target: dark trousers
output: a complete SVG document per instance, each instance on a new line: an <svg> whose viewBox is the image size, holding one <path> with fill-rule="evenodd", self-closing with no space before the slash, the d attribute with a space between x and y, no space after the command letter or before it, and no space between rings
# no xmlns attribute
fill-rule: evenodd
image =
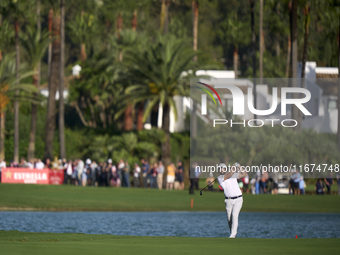
<svg viewBox="0 0 340 255"><path fill-rule="evenodd" d="M196 182L196 178L190 178L190 183L189 194L194 194L194 189L196 185L194 185L198 182Z"/></svg>

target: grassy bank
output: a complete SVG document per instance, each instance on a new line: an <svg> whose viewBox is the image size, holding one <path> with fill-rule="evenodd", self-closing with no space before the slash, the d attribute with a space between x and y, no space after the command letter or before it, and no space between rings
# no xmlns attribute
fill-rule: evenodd
<svg viewBox="0 0 340 255"><path fill-rule="evenodd" d="M258 239L238 238L234 239L220 238L199 238L177 237L144 237L122 236L79 234L32 233L13 231L0 231L0 238L1 254L23 254L27 255L34 254L80 254L84 255L89 254L190 254L222 254L226 253L233 254L296 254L303 255L322 254L326 251L330 254L336 254L339 250L340 244L338 239Z"/></svg>
<svg viewBox="0 0 340 255"><path fill-rule="evenodd" d="M204 192L203 196L199 196L199 191L194 195L189 195L187 191L174 191L144 189L104 188L65 186L16 184L0 184L0 210L6 210L17 209L40 210L73 211L188 211L192 210L197 211L225 211L223 193L219 192ZM340 196L322 196L310 195L300 196L278 195L249 195L245 194L242 211L263 212L317 212L340 213ZM193 208L190 207L192 197L194 200Z"/></svg>

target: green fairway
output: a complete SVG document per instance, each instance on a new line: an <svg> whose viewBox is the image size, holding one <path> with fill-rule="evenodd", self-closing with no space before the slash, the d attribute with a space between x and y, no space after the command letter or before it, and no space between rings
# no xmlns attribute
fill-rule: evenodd
<svg viewBox="0 0 340 255"><path fill-rule="evenodd" d="M340 247L339 239L256 239L238 238L234 239L222 238L199 238L177 237L142 237L101 235L79 234L32 233L13 231L0 231L0 240L1 254L23 254L27 255L34 254L80 254L84 255L89 254L176 254L272 254L297 254L301 255L324 254L325 250L330 254L337 254Z"/></svg>
<svg viewBox="0 0 340 255"><path fill-rule="evenodd" d="M13 184L0 184L0 210L7 210L15 209L34 210L78 211L188 211L192 210L197 211L224 211L224 195L220 192L204 192L202 197L197 191L194 195L189 195L187 190L183 191L171 190L173 191L143 189L103 188L68 186ZM261 212L317 212L340 213L340 196L322 196L310 195L300 196L278 195L253 195L245 194L242 211ZM190 207L192 197L194 201L193 208Z"/></svg>

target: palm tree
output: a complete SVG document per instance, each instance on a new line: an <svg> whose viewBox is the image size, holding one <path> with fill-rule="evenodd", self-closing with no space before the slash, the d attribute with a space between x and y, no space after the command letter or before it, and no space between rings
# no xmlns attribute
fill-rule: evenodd
<svg viewBox="0 0 340 255"><path fill-rule="evenodd" d="M0 62L0 112L1 116L0 121L0 158L4 158L5 154L4 145L4 130L5 124L4 111L8 102L21 99L16 91L25 91L24 100L31 99L35 100L30 96L34 93L37 93L37 89L31 84L27 84L21 83L21 80L33 75L35 73L21 70L21 75L19 79L17 79L16 68L15 53L6 54Z"/></svg>
<svg viewBox="0 0 340 255"><path fill-rule="evenodd" d="M126 96L129 100L126 104L130 102L137 103L149 100L143 117L144 122L155 106L162 105L163 109L163 123L162 128L165 134L165 137L161 148L162 156L165 166L169 165L171 160L170 135L169 127L170 121L170 109L172 109L177 120L177 111L173 97L176 95L184 95L185 89L180 80L180 76L182 72L189 69L190 63L196 54L188 44L182 40L178 40L173 36L164 36L158 35L156 43L147 45L144 49L142 53L135 51L131 51L127 55L130 65L130 71L128 77L132 77L132 85L126 89Z"/></svg>
<svg viewBox="0 0 340 255"><path fill-rule="evenodd" d="M297 60L298 56L297 39L297 14L298 0L294 0L292 1L291 22L291 52L291 61L292 81L292 85L293 87L297 87L298 85L296 80L297 76ZM299 131L301 127L301 122L302 116L297 107L293 105L292 110L292 119L295 119L298 123L296 127L295 126L295 130ZM295 94L294 92L293 97L293 98L297 98L296 92Z"/></svg>
<svg viewBox="0 0 340 255"><path fill-rule="evenodd" d="M61 15L60 22L60 63L59 84L59 136L60 154L60 158L64 158L66 157L65 146L64 125L64 100L63 96L64 88L64 66L65 62L64 58L65 42L65 0L61 0L60 3L60 17Z"/></svg>
<svg viewBox="0 0 340 255"><path fill-rule="evenodd" d="M237 18L236 14L233 18L229 18L226 22L222 24L223 30L224 30L226 34L222 36L229 39L234 46L234 50L233 57L234 66L235 78L237 78L238 74L238 50L240 45L249 43L248 42L248 36L246 36L248 26L244 23L237 19Z"/></svg>
<svg viewBox="0 0 340 255"><path fill-rule="evenodd" d="M263 0L260 0L260 10L259 27L259 63L259 72L260 84L262 84L263 72Z"/></svg>
<svg viewBox="0 0 340 255"><path fill-rule="evenodd" d="M20 42L27 55L28 61L34 71L33 80L33 85L39 88L39 77L38 66L46 51L52 39L49 38L49 33L45 31L41 34L42 33L38 30L32 27L28 27L26 32L26 36L20 37ZM32 104L31 117L31 124L30 137L27 157L30 159L34 158L35 148L36 123L37 119L37 105L34 101ZM33 96L37 98L37 94Z"/></svg>
<svg viewBox="0 0 340 255"><path fill-rule="evenodd" d="M68 27L69 28L72 35L71 40L75 43L79 43L80 45L80 59L83 63L87 58L86 49L86 43L88 42L90 34L93 29L93 24L94 16L91 14L85 13L83 10L80 15L76 16L76 17L75 21L69 24Z"/></svg>
<svg viewBox="0 0 340 255"><path fill-rule="evenodd" d="M305 31L304 38L304 45L303 50L302 65L301 74L301 78L305 78L305 68L307 57L308 38L309 34L309 30L310 16L309 11L310 13L309 3L307 3L304 9L304 13L305 17L304 26Z"/></svg>
<svg viewBox="0 0 340 255"><path fill-rule="evenodd" d="M45 151L44 158L47 159L47 158L52 159L53 153L53 141L55 126L55 121L56 101L55 97L56 93L59 83L59 78L60 72L59 74L60 62L60 14L56 14L53 20L52 29L53 33L52 34L54 38L52 45L52 52L51 67L49 79L49 92L47 108L47 112L45 132Z"/></svg>
<svg viewBox="0 0 340 255"><path fill-rule="evenodd" d="M254 92L253 90L254 100L254 105L255 107L257 106L257 102L256 83L256 79L255 81L256 75L256 44L255 25L255 15L254 11L255 7L254 0L250 0L251 21L251 33L252 51L251 53L252 57L252 62L253 76ZM254 119L256 119L256 115L254 113Z"/></svg>

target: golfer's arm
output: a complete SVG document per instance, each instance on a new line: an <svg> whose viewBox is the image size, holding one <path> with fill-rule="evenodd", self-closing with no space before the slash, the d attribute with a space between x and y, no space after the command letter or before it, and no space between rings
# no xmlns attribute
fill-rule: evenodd
<svg viewBox="0 0 340 255"><path fill-rule="evenodd" d="M224 175L224 180L226 180L230 178L234 173L235 172L229 172Z"/></svg>
<svg viewBox="0 0 340 255"><path fill-rule="evenodd" d="M239 173L239 178L243 178L247 176L248 174L243 166L239 167L241 168L241 171Z"/></svg>

